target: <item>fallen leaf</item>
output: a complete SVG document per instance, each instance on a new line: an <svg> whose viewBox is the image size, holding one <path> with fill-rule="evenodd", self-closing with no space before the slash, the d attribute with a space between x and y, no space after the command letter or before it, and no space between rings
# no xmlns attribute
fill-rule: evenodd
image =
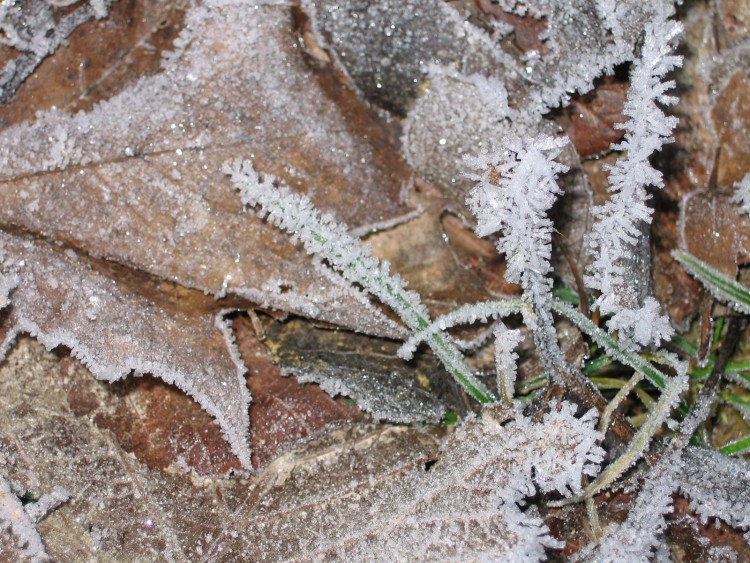
<svg viewBox="0 0 750 563"><path fill-rule="evenodd" d="M106 18L96 19L92 17L73 30L52 56L47 57L20 86L7 105L0 105L0 124L7 126L34 118L36 112L56 107L71 112L91 109L94 104L111 96L144 76L159 72L162 52L170 49L173 41L182 28L186 8L184 0L165 2L111 2ZM53 7L52 12L56 35L64 30L59 13L66 9ZM90 2L78 2L75 11L91 13ZM48 2L24 2L24 6L51 4ZM7 52L7 58L18 56L16 52ZM0 67L5 62L0 51Z"/></svg>
<svg viewBox="0 0 750 563"><path fill-rule="evenodd" d="M391 334L392 326L376 314L364 317L353 313L361 302L278 232L242 210L239 199L219 170L225 160L239 156L251 157L259 170L277 175L295 188L308 190L319 208L338 211L339 219L358 229L391 222L409 212L400 197L410 175L395 152L387 144L373 143L357 135L364 126L350 123L318 87L315 75L304 63L290 35L291 17L284 7L215 6L192 9L186 17L186 30L175 42L175 52L166 57L161 73L146 78L87 112L70 115L58 109L40 113L35 121L7 128L0 135L0 222L7 228L19 228L168 280L218 296L233 293L265 306L323 319L375 334Z"/></svg>
<svg viewBox="0 0 750 563"><path fill-rule="evenodd" d="M627 84L616 81L610 77L606 77L591 93L575 98L565 110L565 114L570 123L566 131L580 157L584 158L597 155L610 150L611 145L620 141L624 134L623 130L614 128L616 124L626 123L626 118L622 112L627 96Z"/></svg>
<svg viewBox="0 0 750 563"><path fill-rule="evenodd" d="M150 376L128 379L110 386L97 381L75 359L63 358L61 366L67 391L66 401L73 414L89 417L100 429L112 432L120 446L150 468L188 472L201 477L224 477L243 473L243 468L212 418L193 401L177 388L166 384ZM256 462L258 452L253 449L251 461Z"/></svg>
<svg viewBox="0 0 750 563"><path fill-rule="evenodd" d="M454 397L450 410L463 411L449 376L434 358L408 364L397 357L398 343L345 332L317 329L302 321L290 321L282 325L275 323L268 327L266 342L274 362L278 363L282 373L302 383L315 382L331 396L341 395L354 399L359 407L377 420L402 423L420 422L439 423L446 409L444 397Z"/></svg>
<svg viewBox="0 0 750 563"><path fill-rule="evenodd" d="M110 432L100 430L88 417L78 417L65 406L66 393L56 357L31 340L22 337L14 347L7 360L0 368L0 473L19 490L37 498L57 485L66 488L71 498L36 526L50 556L55 561L73 561L111 559L196 561L210 559L233 559L242 553L257 561L259 546L257 534L242 530L249 518L257 529L274 524L265 518L269 509L280 503L297 515L336 498L344 499L379 480L388 480L413 467L421 467L436 448L436 441L430 434L413 428L360 426L339 429L293 453L288 453L250 481L194 479L187 475L150 469L123 451ZM290 553L282 542L276 550L264 552L266 558L277 559ZM233 551L231 544L239 540L244 545L240 551ZM295 535L287 537L290 546L295 540Z"/></svg>
<svg viewBox="0 0 750 563"><path fill-rule="evenodd" d="M208 308L204 299L203 308L180 307L156 293L145 295L134 285L128 286L123 279L117 280L93 269L91 265L73 251L59 249L42 242L33 242L0 232L0 253L5 271L17 277L17 285L11 294L11 305L5 310L4 333L0 351L4 355L19 333L29 333L50 349L64 344L98 379L111 382L119 380L134 371L138 374L151 373L193 397L218 423L233 452L245 467L250 468L250 451L247 443L249 394L243 374L245 370L221 311Z"/></svg>
<svg viewBox="0 0 750 563"><path fill-rule="evenodd" d="M750 260L750 219L732 199L732 195L712 190L697 190L684 197L681 203L681 211L679 221L680 247L713 267L720 272L733 279L737 276L739 265Z"/></svg>
<svg viewBox="0 0 750 563"><path fill-rule="evenodd" d="M250 410L251 426L250 438L253 451L253 464L256 469L263 468L283 453L328 432L337 427L361 421L363 416L358 407L339 399L335 399L316 385L302 385L292 377L283 377L279 367L273 363L267 348L269 336L265 335L263 342L259 341L247 320L239 316L233 324L240 352L249 371L248 384L253 395L253 403Z"/></svg>

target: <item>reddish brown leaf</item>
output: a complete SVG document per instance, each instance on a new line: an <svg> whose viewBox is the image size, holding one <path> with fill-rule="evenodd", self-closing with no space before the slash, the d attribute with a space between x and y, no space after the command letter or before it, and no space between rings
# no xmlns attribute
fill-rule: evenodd
<svg viewBox="0 0 750 563"><path fill-rule="evenodd" d="M256 469L265 466L282 452L292 448L319 433L325 428L337 423L358 421L362 419L362 413L357 407L342 400L333 399L316 385L300 385L293 377L282 377L279 368L270 361L268 351L258 340L253 329L246 320L240 317L233 324L240 352L249 372L248 383L253 396L253 402L250 410L251 428L251 442L253 449L253 464Z"/></svg>
<svg viewBox="0 0 750 563"><path fill-rule="evenodd" d="M609 150L611 144L619 142L624 133L621 129L616 129L614 124L623 123L627 120L622 111L627 95L627 84L608 78L600 83L593 92L585 96L574 99L566 110L567 117L570 121L570 125L565 129L579 155L583 158L596 155Z"/></svg>
<svg viewBox="0 0 750 563"><path fill-rule="evenodd" d="M69 347L73 355L81 359L98 379L111 382L122 379L133 371L140 374L151 373L192 396L219 424L234 453L247 468L250 464L250 454L246 438L250 398L243 375L244 371L221 311L213 300L194 292L187 298L177 295L169 297L144 276L139 280L95 270L97 263L86 261L69 249L63 250L39 241L34 242L0 232L0 258L2 273L17 277L17 285L11 295L11 304L3 311L4 331L0 352L4 356L18 333L30 333L50 349L62 345ZM78 409L85 412L91 402L91 397L85 397Z"/></svg>
<svg viewBox="0 0 750 563"><path fill-rule="evenodd" d="M737 274L738 265L747 262L750 258L750 217L742 213L738 205L731 199L731 195L714 191L701 190L691 193L683 199L679 225L680 229L680 244L682 248L734 280Z"/></svg>
<svg viewBox="0 0 750 563"><path fill-rule="evenodd" d="M109 388L97 382L72 359L61 363L68 387L67 404L76 415L90 417L99 428L111 431L123 449L134 454L136 458L150 468L188 470L197 475L220 477L242 472L242 468L214 421L199 405L177 389L149 376L128 380Z"/></svg>
<svg viewBox="0 0 750 563"><path fill-rule="evenodd" d="M714 128L720 145L722 149L717 176L719 186L730 186L739 181L750 171L750 147L747 141L750 136L750 75L743 70L735 73L724 86L717 97L711 113ZM739 61L744 60L738 56Z"/></svg>
<svg viewBox="0 0 750 563"><path fill-rule="evenodd" d="M79 27L55 53L40 65L18 91L8 105L0 105L0 124L7 126L34 118L36 112L56 107L72 112L91 109L94 104L109 97L142 77L159 71L162 52L171 48L174 39L182 28L185 9L184 2L171 0L167 2L147 2L117 1L113 3L106 19L91 20ZM4 56L0 51L0 67L16 53L6 52Z"/></svg>
<svg viewBox="0 0 750 563"><path fill-rule="evenodd" d="M518 49L524 53L533 50L546 53L548 49L543 38L546 29L545 18L534 18L529 14L522 16L503 10L499 5L491 0L475 0L478 6L482 12L492 15L496 19L509 25L513 28L514 36L514 43Z"/></svg>

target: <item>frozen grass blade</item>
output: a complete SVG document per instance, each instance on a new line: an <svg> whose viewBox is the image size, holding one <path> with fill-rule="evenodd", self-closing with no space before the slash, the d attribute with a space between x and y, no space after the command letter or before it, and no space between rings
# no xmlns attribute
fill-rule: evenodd
<svg viewBox="0 0 750 563"><path fill-rule="evenodd" d="M739 283L716 270L696 257L684 251L675 251L671 254L683 267L689 273L703 284L715 298L726 303L738 312L745 314L750 314L750 291Z"/></svg>
<svg viewBox="0 0 750 563"><path fill-rule="evenodd" d="M667 376L652 364L639 355L624 348L609 334L598 327L584 315L566 303L554 299L552 306L554 311L566 317L575 324L584 333L606 350L607 354L621 362L644 374L645 377L661 390L665 389Z"/></svg>
<svg viewBox="0 0 750 563"><path fill-rule="evenodd" d="M718 451L725 455L733 455L738 456L750 453L750 435L730 442L719 448Z"/></svg>
<svg viewBox="0 0 750 563"><path fill-rule="evenodd" d="M224 164L223 171L230 176L234 185L240 192L244 205L259 206L267 220L302 243L307 252L323 259L350 282L361 286L391 308L413 332L423 331L431 325L430 317L418 294L405 288L405 282L398 277L390 274L388 263L382 263L365 247L330 215L321 215L306 196L296 194L284 186L277 186L275 178L269 175L260 176L254 169L250 161L238 159ZM490 403L496 400L487 387L477 380L465 362L461 353L441 331L429 334L426 341L450 373L471 396L481 403Z"/></svg>

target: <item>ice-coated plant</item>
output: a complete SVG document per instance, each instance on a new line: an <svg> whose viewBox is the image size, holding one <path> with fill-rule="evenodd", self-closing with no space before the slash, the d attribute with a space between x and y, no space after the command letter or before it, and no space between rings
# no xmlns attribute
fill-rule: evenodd
<svg viewBox="0 0 750 563"><path fill-rule="evenodd" d="M660 315L658 302L652 297L648 296L640 302L637 290L630 284L627 274L627 262L639 241L642 226L651 223L652 210L647 206L649 186L663 187L662 174L651 166L649 158L665 144L672 141L672 132L677 123L677 117L666 115L660 106L674 104L678 99L665 93L676 85L663 79L671 70L681 65L682 58L674 54L674 44L682 32L681 24L662 15L646 25L641 55L634 63L631 75L631 84L624 110L629 119L626 123L617 126L625 131L624 141L611 147L628 154L609 169L609 189L613 196L605 203L593 211L598 220L588 238L588 242L595 255L585 281L589 287L601 291L595 303L603 314L612 316L608 323L610 331L619 331L621 341L628 346L658 344L673 334L668 318Z"/></svg>
<svg viewBox="0 0 750 563"><path fill-rule="evenodd" d="M665 114L663 107L675 103L675 98L666 94L675 85L665 77L682 62L673 51L683 27L670 18L671 10L664 8L646 25L641 50L632 67L631 83L624 112L628 120L617 126L625 131L623 142L610 147L624 154L609 170L610 200L593 211L597 221L587 239L592 258L584 282L595 294L592 306L601 313L601 327L571 305L552 296L551 258L553 223L548 213L562 191L557 180L568 168L557 160L567 143L566 138L547 135L522 136L508 132L493 148L467 159L467 176L475 182L466 202L476 219L476 234L495 237L497 248L507 261L506 280L521 285L522 297L467 304L433 320L416 293L407 289L406 284L330 215L321 215L306 196L295 194L271 176L257 172L251 161L239 159L225 165L224 170L240 193L244 204L252 207L359 289L365 290L396 312L410 332L397 354L408 361L423 342L428 345L467 393L483 404L497 401L495 395L473 374L448 330L460 324L493 322L498 396L504 405L513 407L517 356L515 349L521 340L521 331L509 329L501 319L519 315L531 332L548 380L564 384L561 373L585 377L565 360L558 343L554 315L566 317L609 356L635 371L601 414L600 432L605 432L615 409L645 378L661 393L623 453L598 472L589 472L590 482L571 484L562 503L587 500L614 483L646 453L656 432L666 423L676 429L671 413L688 387L687 365L669 353L652 349L673 335L673 330L655 298L641 295L630 284L627 268L651 220L648 187L663 187L662 175L648 162L652 155L671 140L677 118ZM607 531L598 547L591 546L587 553L607 561L613 553L649 557L665 524L662 515L670 509L673 486L669 475L658 475L674 459L674 475L681 470L681 451L697 425L695 417L687 417L683 434L672 440L668 453L650 474L655 476L638 500L632 519ZM698 279L713 281L715 293L743 312L750 299L733 280L726 280L686 254L675 256ZM617 36L619 26L614 3L602 1L598 7L609 15L608 27ZM648 509L648 494L658 495L659 507L648 520L638 516ZM738 202L744 205L747 200L747 178L738 187ZM644 541L627 543L624 539L642 533ZM651 347L650 361L639 353L640 347Z"/></svg>

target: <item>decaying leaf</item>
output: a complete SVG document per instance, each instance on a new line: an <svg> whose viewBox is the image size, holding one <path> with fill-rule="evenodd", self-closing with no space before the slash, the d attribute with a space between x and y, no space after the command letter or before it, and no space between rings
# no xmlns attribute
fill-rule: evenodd
<svg viewBox="0 0 750 563"><path fill-rule="evenodd" d="M447 409L441 397L455 395L443 388L450 384L450 377L434 359L422 361L418 366L406 365L397 355L398 344L364 336L316 329L301 321L292 321L282 326L274 325L268 329L266 343L271 351L274 361L278 362L284 375L293 375L301 383L316 383L332 396L342 395L355 400L358 406L377 420L405 423L416 422L438 423ZM457 410L461 405L455 401L452 410ZM445 392L437 394L435 388Z"/></svg>
<svg viewBox="0 0 750 563"><path fill-rule="evenodd" d="M70 493L70 500L38 524L38 531L53 561L108 560L113 559L199 561L211 556L212 560L234 560L239 556L226 544L240 540L251 560L257 560L261 552L257 537L245 532L241 523L256 519L258 526L264 525L264 508L279 502L299 513L337 497L345 497L371 485L370 480L390 479L407 468L419 467L435 452L435 440L427 433L411 428L359 426L338 430L297 453L286 455L250 481L193 479L189 475L148 468L123 451L110 432L100 430L89 418L76 416L65 405L66 393L57 358L30 339L21 337L0 369L0 472L14 487L15 493L37 499L56 486L62 486ZM277 560L289 555L284 545L279 543L278 550L265 552L265 558Z"/></svg>
<svg viewBox="0 0 750 563"><path fill-rule="evenodd" d="M204 409L216 419L232 449L245 467L250 467L250 454L247 442L249 394L244 377L245 370L221 311L180 308L155 294L148 297L96 270L71 250L62 250L41 242L31 242L3 232L0 236L0 257L7 272L18 279L4 323L5 333L0 350L3 356L19 333L29 333L50 349L63 344L100 379L112 382L122 378L134 371L138 374L151 373L175 385L198 401Z"/></svg>
<svg viewBox="0 0 750 563"><path fill-rule="evenodd" d="M616 124L625 122L626 118L622 112L627 96L627 85L608 77L590 93L586 95L573 100L566 110L566 116L571 122L566 131L581 158L598 155L609 150L611 145L620 141L623 135L623 130L614 128Z"/></svg>
<svg viewBox="0 0 750 563"><path fill-rule="evenodd" d="M682 198L681 211L678 224L681 248L692 254L732 279L736 278L739 265L750 261L750 219L733 200L731 194L708 190L698 190Z"/></svg>
<svg viewBox="0 0 750 563"><path fill-rule="evenodd" d="M269 337L267 334L261 343L245 318L239 317L233 324L238 346L243 359L248 368L248 384L254 399L250 409L251 427L251 445L253 449L253 463L255 468L263 468L284 452L338 427L361 421L364 416L359 408L341 399L334 399L317 385L302 385L294 377L283 377L280 368L274 364L267 348Z"/></svg>
<svg viewBox="0 0 750 563"><path fill-rule="evenodd" d="M399 197L409 181L408 171L388 144L362 134L368 114L345 118L317 85L316 77L304 64L289 33L292 18L284 6L209 5L191 10L173 52L164 58L163 69L88 111L70 115L57 109L40 113L35 121L10 127L0 133L0 222L7 228L20 228L149 273L220 297L228 292L243 296L258 304L323 319L367 332L392 335L393 327L377 314L354 315L361 301L275 231L254 217L242 214L239 199L219 171L224 160L241 155L252 157L260 170L278 175L295 188L307 190L320 208L338 211L339 218L353 227L386 224L408 213Z"/></svg>
<svg viewBox="0 0 750 563"><path fill-rule="evenodd" d="M91 2L85 2L66 13L62 10L55 10L54 2L22 2L4 3L0 8L0 45L7 45L19 52L7 61L0 57L0 64L5 63L0 70L0 104L6 104L19 88L45 58L56 51L65 40L81 25L95 17L100 19L106 17L112 0L100 0Z"/></svg>
<svg viewBox="0 0 750 563"><path fill-rule="evenodd" d="M48 57L19 88L8 105L0 105L0 124L7 126L33 119L38 111L56 107L72 113L89 110L97 103L112 96L145 76L154 74L160 70L162 53L171 49L174 40L182 29L185 13L188 7L185 0L171 0L163 2L112 2L107 18L90 20L75 30L52 56ZM4 62L3 53L0 49L0 65ZM17 54L8 52L8 60Z"/></svg>
<svg viewBox="0 0 750 563"><path fill-rule="evenodd" d="M314 504L276 500L272 490L267 502L260 503L255 517L236 524L247 533L225 545L231 552L250 556L246 541L269 554L284 548L287 558L354 560L414 560L498 558L526 561L542 558L545 546L557 545L540 519L523 511L515 504L535 491L567 493L567 486L580 487L581 472L589 473L601 459L601 452L591 440L591 416L582 421L574 419L568 404L560 412L547 415L544 422L534 423L522 416L503 425L502 418L487 412L483 418L469 422L444 449L439 460L428 472L419 465L370 481L370 486L341 495L330 495ZM304 483L305 471L289 473L286 486L293 486L289 481ZM316 473L324 473L322 459ZM554 459L553 451L563 455Z"/></svg>

